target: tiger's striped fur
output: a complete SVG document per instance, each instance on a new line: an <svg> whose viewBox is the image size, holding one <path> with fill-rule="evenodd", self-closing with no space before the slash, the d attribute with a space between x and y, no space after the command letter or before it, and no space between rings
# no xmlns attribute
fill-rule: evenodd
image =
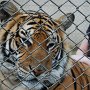
<svg viewBox="0 0 90 90"><path fill-rule="evenodd" d="M74 78L77 78L77 76L83 73L82 67L86 68L86 65L77 63L76 67L75 65L73 68L71 63L73 62L69 60L68 49L65 38L65 30L70 27L74 20L74 15L70 13L67 14L62 16L62 17L57 20L52 19L50 16L44 13L37 12L31 11L27 13L25 13L19 12L17 8L10 2L3 1L1 4L3 8L0 11L0 18L3 23L4 23L2 27L3 27L0 31L0 41L2 50L1 51L3 58L1 66L1 71L4 76L6 76L2 78L6 79L7 74L8 76L7 82L10 79L11 85L8 87L14 88L13 86L17 85L18 81L17 83L11 83L17 80L23 81L21 85L15 88L17 89L14 90L27 90L27 86L30 89L35 88L32 90L47 90L47 87L51 89L49 90L62 90L66 89L61 86L64 84L66 84L65 85L73 83L71 87L70 88L69 86L70 90L82 90L82 88L79 89L77 82L83 85L83 84L86 85L86 83L89 83L89 79L86 75L90 72L89 71L88 69L83 76L82 76L75 82L74 83ZM10 73L13 73L12 77L10 78ZM65 74L68 69L68 73L67 75L63 75ZM85 90L89 90L89 86L85 88L87 89ZM59 80L60 84L58 84L57 80ZM81 82L82 80L86 80L82 83ZM2 5L5 4L4 6ZM72 68L70 69L71 66ZM67 82L70 81L69 83ZM55 83L55 87L54 85Z"/></svg>

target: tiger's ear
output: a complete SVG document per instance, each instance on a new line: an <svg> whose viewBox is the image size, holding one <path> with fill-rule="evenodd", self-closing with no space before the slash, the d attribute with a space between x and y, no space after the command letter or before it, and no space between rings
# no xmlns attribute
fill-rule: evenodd
<svg viewBox="0 0 90 90"><path fill-rule="evenodd" d="M0 4L0 20L3 21L7 20L9 18L13 15L18 11L17 7L12 3L7 1L2 1Z"/></svg>
<svg viewBox="0 0 90 90"><path fill-rule="evenodd" d="M74 14L70 13L66 13L68 14L62 16L57 20L56 20L61 26L64 30L68 29L72 24L73 23L75 18Z"/></svg>

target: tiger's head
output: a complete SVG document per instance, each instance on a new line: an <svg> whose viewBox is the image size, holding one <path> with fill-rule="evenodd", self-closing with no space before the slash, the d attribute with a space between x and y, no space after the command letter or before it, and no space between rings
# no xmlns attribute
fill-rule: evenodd
<svg viewBox="0 0 90 90"><path fill-rule="evenodd" d="M66 48L64 42L63 44L64 38L64 34L65 30L71 26L74 20L74 14L70 13L67 14L60 17L59 19L55 20L53 19L48 15L44 13L37 12L31 11L27 13L19 12L19 11L13 3L4 1L0 3L1 4L3 8L0 11L0 18L3 23L4 23L0 33L1 33L0 40L3 44L2 45L3 47L2 52L6 58L9 58L5 61L12 64L11 62L13 62L17 68L18 76L21 80L23 77L23 81L25 78L25 81L35 80L36 77L44 76L43 72L44 73L48 72L46 71L52 72L52 68L56 69L54 70L59 70L58 72L62 72L59 74L63 74L64 71L61 69L57 69L57 64L61 65L62 63L62 67L65 67L68 60L64 59L61 61L59 61L63 58L65 51L66 53ZM13 57L16 59L15 61L13 58ZM65 50L63 50L64 48ZM55 72L53 73L55 74ZM56 74L58 75L57 73ZM37 83L37 80L36 81Z"/></svg>

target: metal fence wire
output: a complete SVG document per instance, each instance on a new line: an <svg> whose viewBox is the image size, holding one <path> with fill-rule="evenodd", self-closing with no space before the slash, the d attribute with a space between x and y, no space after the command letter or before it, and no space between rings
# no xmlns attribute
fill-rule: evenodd
<svg viewBox="0 0 90 90"><path fill-rule="evenodd" d="M89 52L89 48L85 53L81 50L84 54L76 61L72 60L71 55L75 54L78 47L80 50L79 46L84 39L89 40L86 34L86 30L87 30L90 23L90 0L8 0L6 1L0 0L0 53L0 90L90 90L90 70L89 68L90 66L84 63L80 63L79 61L84 58L87 60L89 58L87 54ZM69 50L66 46L70 46ZM64 38L62 32L66 37ZM68 30L63 30L66 29Z"/></svg>

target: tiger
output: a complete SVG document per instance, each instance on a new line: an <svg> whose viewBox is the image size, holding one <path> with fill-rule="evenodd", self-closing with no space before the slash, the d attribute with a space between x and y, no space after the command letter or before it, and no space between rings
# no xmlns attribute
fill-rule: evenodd
<svg viewBox="0 0 90 90"><path fill-rule="evenodd" d="M2 24L1 23L0 35L0 39L1 53L2 57L0 61L1 62L0 69L0 74L1 72L0 79L0 90L50 90L90 90L90 86L89 85L90 81L89 76L90 73L89 66L85 64L80 62L76 63L70 58L69 51L70 53L69 47L67 43L67 35L65 31L73 24L75 17L76 16L72 13L68 13L64 15L57 19L54 19L44 12L33 11L29 10L29 11L22 12L11 2L6 1L2 1L0 4L0 20Z"/></svg>

